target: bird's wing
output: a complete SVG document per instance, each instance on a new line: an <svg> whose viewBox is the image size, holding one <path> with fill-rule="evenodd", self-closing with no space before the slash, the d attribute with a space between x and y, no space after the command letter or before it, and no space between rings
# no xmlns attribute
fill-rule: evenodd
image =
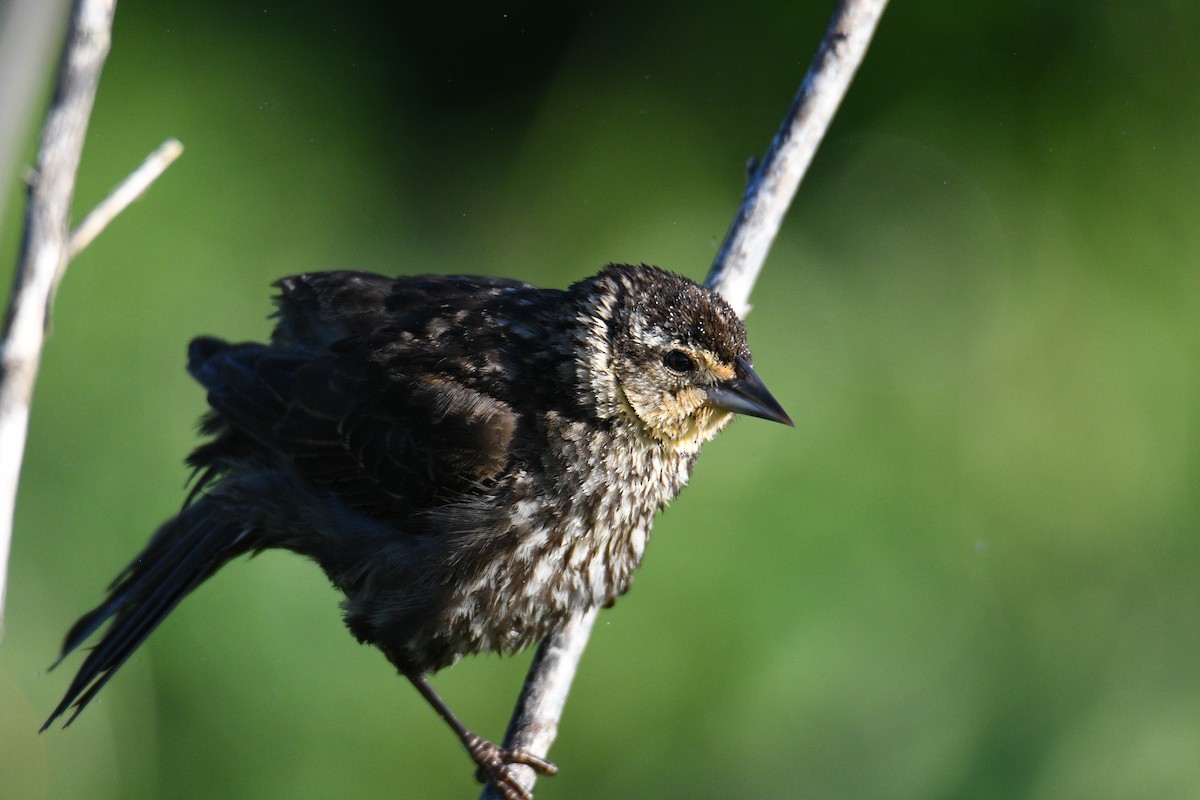
<svg viewBox="0 0 1200 800"><path fill-rule="evenodd" d="M300 354L255 344L231 344L204 337L192 343L191 371L207 389L218 422L209 427L218 437L192 454L192 465L216 475L247 456L263 458L269 463L287 462L303 477L375 517L396 518L495 480L507 466L518 417L510 405L449 379L435 379L428 375L395 373L341 353Z"/></svg>
<svg viewBox="0 0 1200 800"><path fill-rule="evenodd" d="M280 291L275 298L277 324L272 336L272 343L283 348L322 348L349 336L368 333L386 323L387 302L396 285L395 279L371 273L347 271L329 271L303 274L282 278L272 285Z"/></svg>
<svg viewBox="0 0 1200 800"><path fill-rule="evenodd" d="M300 476L334 493L359 509L386 519L402 517L494 482L508 466L519 413L501 398L511 396L495 354L505 352L504 327L490 322L522 304L507 302L509 298L558 294L515 281L467 276L418 276L393 279L362 272L327 272L294 276L277 282L277 325L270 344L230 344L203 336L191 344L188 370L207 388L214 413L205 429L216 438L193 453L191 461L202 474L199 487L243 458L267 454L291 464Z"/></svg>
<svg viewBox="0 0 1200 800"><path fill-rule="evenodd" d="M516 290L537 290L531 284L492 277L457 275L423 275L392 278L366 272L346 271L329 271L301 274L284 278L273 283L280 293L275 297L277 325L272 337L273 344L283 347L326 347L349 337L366 335L388 325L410 330L429 320L436 309L447 307L470 311L500 295Z"/></svg>
<svg viewBox="0 0 1200 800"><path fill-rule="evenodd" d="M281 374L272 386L291 395L287 413L275 427L275 440L305 477L332 490L355 505L379 514L425 507L497 478L507 466L518 415L509 405L444 375L398 372L355 357L343 348L336 358L327 357L305 364L290 375Z"/></svg>
<svg viewBox="0 0 1200 800"><path fill-rule="evenodd" d="M382 519L397 519L495 480L507 468L518 415L510 405L444 376L400 373L355 356L353 347L314 353L288 351L257 344L232 345L212 339L197 339L191 347L190 370L206 388L218 422L208 428L219 436L193 454L192 463L211 477L246 455L264 457L270 463L288 463L301 477L336 494L352 506Z"/></svg>

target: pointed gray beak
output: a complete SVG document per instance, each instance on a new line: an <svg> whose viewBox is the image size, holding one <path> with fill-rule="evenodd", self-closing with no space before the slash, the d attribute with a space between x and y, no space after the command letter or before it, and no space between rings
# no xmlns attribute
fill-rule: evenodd
<svg viewBox="0 0 1200 800"><path fill-rule="evenodd" d="M782 423L795 427L789 416L771 394L746 360L739 357L735 363L736 373L735 379L707 388L709 400L713 406L736 413L748 415Z"/></svg>

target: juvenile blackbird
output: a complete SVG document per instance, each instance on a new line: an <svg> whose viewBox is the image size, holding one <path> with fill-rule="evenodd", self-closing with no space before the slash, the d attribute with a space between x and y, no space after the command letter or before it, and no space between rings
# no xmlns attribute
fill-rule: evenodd
<svg viewBox="0 0 1200 800"><path fill-rule="evenodd" d="M344 596L345 622L359 641L377 646L451 725L486 779L511 799L531 796L507 770L515 762L552 774L555 766L526 752L502 748L469 732L435 692L425 676L480 651L512 652L536 643L577 612L609 602L626 588L643 555L653 517L686 483L699 448L738 413L792 424L752 369L744 325L721 297L682 277L653 267L613 265L561 292L510 280L462 276L385 277L361 272L310 273L278 280L277 323L269 344L231 343L203 336L190 343L188 371L207 389L211 409L201 425L209 439L189 456L196 482L179 515L165 523L111 585L106 600L71 627L60 661L111 620L42 730L74 705L68 725L182 598L234 557L271 548L284 548L314 559Z"/></svg>

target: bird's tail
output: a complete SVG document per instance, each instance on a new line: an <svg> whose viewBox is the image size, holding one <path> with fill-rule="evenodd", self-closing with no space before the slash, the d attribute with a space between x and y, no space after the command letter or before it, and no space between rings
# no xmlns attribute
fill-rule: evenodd
<svg viewBox="0 0 1200 800"><path fill-rule="evenodd" d="M98 644L91 650L62 700L42 727L42 732L73 705L74 709L64 725L69 725L132 653L185 596L232 558L253 549L250 533L216 517L212 500L202 494L177 516L160 527L140 554L121 572L110 586L106 600L77 621L68 633L56 666L111 618L111 624Z"/></svg>

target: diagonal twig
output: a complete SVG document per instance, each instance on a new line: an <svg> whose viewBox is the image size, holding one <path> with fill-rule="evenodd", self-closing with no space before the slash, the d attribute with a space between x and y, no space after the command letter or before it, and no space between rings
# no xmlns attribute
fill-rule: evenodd
<svg viewBox="0 0 1200 800"><path fill-rule="evenodd" d="M887 0L845 0L836 9L804 81L768 151L750 177L740 207L706 280L706 286L719 291L743 318L750 309L748 298L788 208L809 165L866 52Z"/></svg>
<svg viewBox="0 0 1200 800"><path fill-rule="evenodd" d="M65 0L5 0L0 6L0 96L3 100L3 112L0 116L0 188L0 226L7 218L5 213L9 182L16 170L28 130L27 124L41 99L45 78L59 49L69 5Z"/></svg>
<svg viewBox="0 0 1200 800"><path fill-rule="evenodd" d="M149 189L150 185L183 153L183 146L177 139L171 138L164 142L147 156L139 167L132 172L81 221L72 232L69 240L68 259L73 259L95 239L111 221Z"/></svg>
<svg viewBox="0 0 1200 800"><path fill-rule="evenodd" d="M787 209L867 49L887 0L844 0L837 7L804 82L770 148L751 177L736 216L705 283L721 293L742 317L749 309L748 297ZM504 746L523 749L545 758L557 732L558 721L598 610L592 608L543 641L531 666L507 732ZM522 765L513 765L521 782L531 790L537 777L532 769ZM480 800L503 800L498 790L486 785Z"/></svg>

